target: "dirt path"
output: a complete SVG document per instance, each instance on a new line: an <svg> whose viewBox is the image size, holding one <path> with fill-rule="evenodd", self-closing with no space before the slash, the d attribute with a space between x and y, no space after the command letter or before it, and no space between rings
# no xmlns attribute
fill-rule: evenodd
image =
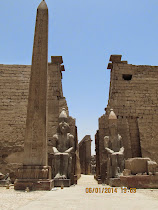
<svg viewBox="0 0 158 210"><path fill-rule="evenodd" d="M144 210L153 209L158 210L158 189L154 190L139 190L135 193L129 193L131 192L123 193L121 192L121 188L114 189L106 185L98 185L97 183L91 175L83 175L78 181L78 185L63 189L57 188L53 191L47 192L31 192L27 193L21 192L17 192L12 189L10 190L3 189L3 193L6 192L6 196L3 196L3 202L0 198L0 210L6 209L12 210L16 209L21 210L43 210L64 209L70 209L68 210L74 209L78 210L79 209L83 210L86 209L93 209L124 210ZM8 203L6 205L13 204L5 208L1 208L1 203ZM2 189L0 187L0 194L1 192ZM12 196L10 195L12 191Z"/></svg>

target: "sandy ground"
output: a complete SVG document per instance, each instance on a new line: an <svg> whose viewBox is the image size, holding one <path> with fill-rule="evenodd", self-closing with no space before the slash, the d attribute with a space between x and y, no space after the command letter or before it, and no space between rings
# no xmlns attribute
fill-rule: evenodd
<svg viewBox="0 0 158 210"><path fill-rule="evenodd" d="M98 185L97 183L91 175L83 175L78 181L78 185L67 188L62 189L58 188L53 189L53 191L40 191L30 192L14 191L13 186L9 189L3 188L5 187L0 187L0 210L43 210L64 209L70 209L68 210L75 209L82 209L80 210L89 209L99 209L118 210L116 209L125 210L144 210L153 209L158 210L158 189L137 189L135 193L126 192L128 193L122 193L121 188L117 188L117 192L111 189L105 193L105 188L112 188L106 185ZM88 192L90 187L93 193L86 193L87 190Z"/></svg>

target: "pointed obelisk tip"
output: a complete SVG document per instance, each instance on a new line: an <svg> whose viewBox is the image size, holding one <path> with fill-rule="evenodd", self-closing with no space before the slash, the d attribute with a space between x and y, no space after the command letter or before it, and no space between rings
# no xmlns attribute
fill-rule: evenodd
<svg viewBox="0 0 158 210"><path fill-rule="evenodd" d="M45 1L46 0L42 0L38 7L38 9L48 9L47 5Z"/></svg>

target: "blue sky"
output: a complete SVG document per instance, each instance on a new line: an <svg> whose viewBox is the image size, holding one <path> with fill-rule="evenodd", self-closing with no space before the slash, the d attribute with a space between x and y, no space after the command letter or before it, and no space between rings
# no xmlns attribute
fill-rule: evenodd
<svg viewBox="0 0 158 210"><path fill-rule="evenodd" d="M122 60L127 60L129 64L144 65L153 65L158 66L158 1L154 0L101 0L46 0L49 10L49 62L52 55L62 55L66 71L63 74L63 92L68 104L70 115L76 118L76 122L78 129L78 136L80 141L86 135L91 135L92 139L94 140L94 136L98 127L98 118L103 114L108 101L110 78L110 70L107 70L107 65L111 54L122 54ZM6 0L0 2L0 64L31 64L32 51L34 32L36 14L36 10L41 0L29 0L25 1L21 0ZM94 141L92 142L92 153L94 153Z"/></svg>

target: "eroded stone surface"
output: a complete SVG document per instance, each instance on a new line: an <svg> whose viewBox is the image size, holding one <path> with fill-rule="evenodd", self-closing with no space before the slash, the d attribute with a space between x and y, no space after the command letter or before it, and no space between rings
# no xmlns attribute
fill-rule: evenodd
<svg viewBox="0 0 158 210"><path fill-rule="evenodd" d="M156 162L151 160L150 158L130 158L126 160L125 161L125 169L127 169L131 171L131 174L135 175L141 173L141 174L146 173L148 174L151 173L154 175L156 172L157 166L158 166Z"/></svg>

